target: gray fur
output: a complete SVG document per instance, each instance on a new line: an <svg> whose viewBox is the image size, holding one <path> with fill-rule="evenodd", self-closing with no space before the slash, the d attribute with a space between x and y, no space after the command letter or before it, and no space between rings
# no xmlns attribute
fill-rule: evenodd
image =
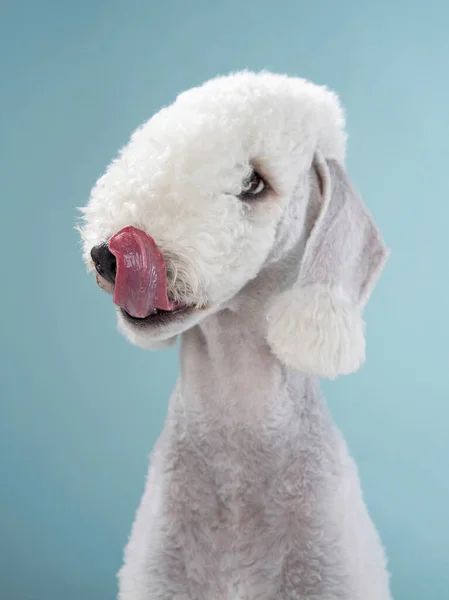
<svg viewBox="0 0 449 600"><path fill-rule="evenodd" d="M288 228L279 227L276 245L261 273L221 310L182 334L180 377L170 402L166 425L153 453L148 480L125 555L125 563L120 573L120 600L390 600L384 553L376 531L364 506L356 468L321 396L317 379L288 368L274 355L266 341L266 307L274 293L292 286L297 279L301 256L322 201L315 170L298 185L310 186L310 201L306 207L291 203L289 211L307 211L307 219L287 215Z"/></svg>

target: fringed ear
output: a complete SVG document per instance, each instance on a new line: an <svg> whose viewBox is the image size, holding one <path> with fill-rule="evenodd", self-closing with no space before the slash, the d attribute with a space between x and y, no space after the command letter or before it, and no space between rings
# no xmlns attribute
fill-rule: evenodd
<svg viewBox="0 0 449 600"><path fill-rule="evenodd" d="M321 190L321 204L319 212L307 241L300 267L298 279L294 286L275 298L268 311L268 341L275 354L287 365L300 371L332 379L340 375L356 371L365 360L365 338L362 311L384 266L388 252L374 223L342 167L336 160L325 161L321 155L317 155L313 165L319 177Z"/></svg>

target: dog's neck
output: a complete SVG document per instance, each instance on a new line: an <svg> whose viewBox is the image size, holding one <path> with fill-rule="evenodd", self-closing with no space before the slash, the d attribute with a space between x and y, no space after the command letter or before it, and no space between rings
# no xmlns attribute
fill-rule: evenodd
<svg viewBox="0 0 449 600"><path fill-rule="evenodd" d="M180 387L183 409L189 428L200 429L206 434L211 431L239 430L260 438L275 432L285 435L291 432L293 436L304 411L321 404L318 382L313 378L286 368L272 353L264 337L263 316L252 310L237 312L227 309L216 314L183 335L181 349L181 370Z"/></svg>

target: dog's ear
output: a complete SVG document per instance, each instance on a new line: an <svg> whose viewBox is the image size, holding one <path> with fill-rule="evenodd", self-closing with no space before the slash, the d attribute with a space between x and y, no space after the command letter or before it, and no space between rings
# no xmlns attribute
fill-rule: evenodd
<svg viewBox="0 0 449 600"><path fill-rule="evenodd" d="M268 311L268 341L274 353L287 365L300 371L332 379L340 375L356 371L365 360L365 339L362 312L384 265L388 252L373 221L345 172L336 160L327 161L320 155L316 155L313 167L316 171L320 182L320 205L317 216L308 237L299 270L298 279L292 288L275 297Z"/></svg>

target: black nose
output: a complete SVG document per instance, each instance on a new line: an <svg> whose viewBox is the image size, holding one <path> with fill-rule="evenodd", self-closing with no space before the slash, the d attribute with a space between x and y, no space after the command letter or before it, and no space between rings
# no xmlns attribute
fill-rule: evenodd
<svg viewBox="0 0 449 600"><path fill-rule="evenodd" d="M94 263L95 268L99 275L109 282L113 284L115 283L116 271L116 258L109 250L108 246L105 243L92 248L91 253L91 257Z"/></svg>

